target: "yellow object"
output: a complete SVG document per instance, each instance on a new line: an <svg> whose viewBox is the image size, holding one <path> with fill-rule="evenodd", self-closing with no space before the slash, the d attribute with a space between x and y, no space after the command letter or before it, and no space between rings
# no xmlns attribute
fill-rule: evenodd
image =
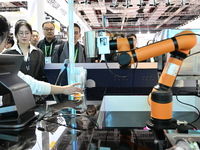
<svg viewBox="0 0 200 150"><path fill-rule="evenodd" d="M52 147L57 143L54 141L53 140L49 146L50 148L54 148Z"/></svg>
<svg viewBox="0 0 200 150"><path fill-rule="evenodd" d="M82 95L79 91L79 93L74 94L74 100L81 100L82 99Z"/></svg>

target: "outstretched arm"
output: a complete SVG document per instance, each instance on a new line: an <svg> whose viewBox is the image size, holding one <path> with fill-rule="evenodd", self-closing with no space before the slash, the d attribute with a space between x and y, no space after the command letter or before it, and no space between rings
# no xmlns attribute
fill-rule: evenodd
<svg viewBox="0 0 200 150"><path fill-rule="evenodd" d="M35 79L28 75L23 74L20 70L18 73L18 76L26 82L31 88L33 94L37 95L41 95L58 94L62 94L69 95L74 94L79 92L83 92L81 91L83 90L77 87L74 86L82 84L80 83L75 83L71 85L62 86L58 86L47 83L48 82L39 81Z"/></svg>
<svg viewBox="0 0 200 150"><path fill-rule="evenodd" d="M63 86L61 86L51 85L51 90L50 94L63 94L68 95L75 94L79 92L82 92L82 89L77 87L76 86L76 85L80 85L82 83L74 83L74 84Z"/></svg>

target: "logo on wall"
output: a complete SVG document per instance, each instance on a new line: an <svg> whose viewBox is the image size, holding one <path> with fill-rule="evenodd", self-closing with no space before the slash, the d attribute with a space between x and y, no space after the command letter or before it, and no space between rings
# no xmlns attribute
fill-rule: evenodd
<svg viewBox="0 0 200 150"><path fill-rule="evenodd" d="M47 0L47 4L48 2L54 9L59 10L62 15L64 16L68 13L67 12L64 8L59 7L62 6L55 0Z"/></svg>

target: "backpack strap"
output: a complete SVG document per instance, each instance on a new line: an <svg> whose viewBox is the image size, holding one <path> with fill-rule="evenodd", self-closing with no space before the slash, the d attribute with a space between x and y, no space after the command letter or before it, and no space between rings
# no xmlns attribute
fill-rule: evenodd
<svg viewBox="0 0 200 150"><path fill-rule="evenodd" d="M62 40L58 39L57 40L57 44L60 45L64 43Z"/></svg>
<svg viewBox="0 0 200 150"><path fill-rule="evenodd" d="M64 46L65 43L64 43L60 45L59 44L58 53L58 62L60 62L60 56L63 50Z"/></svg>
<svg viewBox="0 0 200 150"><path fill-rule="evenodd" d="M44 40L40 40L37 45L37 47L41 49L41 51L43 46Z"/></svg>

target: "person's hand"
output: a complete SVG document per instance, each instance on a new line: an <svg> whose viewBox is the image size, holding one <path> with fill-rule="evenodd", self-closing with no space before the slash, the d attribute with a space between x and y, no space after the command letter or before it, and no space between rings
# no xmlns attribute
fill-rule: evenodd
<svg viewBox="0 0 200 150"><path fill-rule="evenodd" d="M75 86L80 85L82 84L80 83L75 83L70 85L64 86L63 87L63 94L68 95L74 94L84 91L80 88Z"/></svg>

